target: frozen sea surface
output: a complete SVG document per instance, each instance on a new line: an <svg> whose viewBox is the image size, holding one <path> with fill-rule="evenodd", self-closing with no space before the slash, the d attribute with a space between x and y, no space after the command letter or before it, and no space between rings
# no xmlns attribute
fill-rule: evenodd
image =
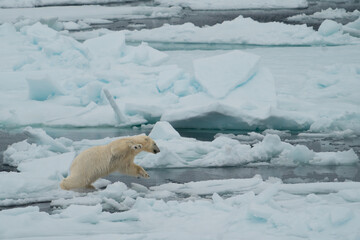
<svg viewBox="0 0 360 240"><path fill-rule="evenodd" d="M149 134L157 143L162 151L159 155L141 154L136 158L136 162L147 169L151 179L138 179L117 174L112 174L96 184L97 188L101 189L110 184L124 183L130 188L136 183L148 188L168 183L185 184L192 182L226 179L240 179L251 178L258 175L265 179L271 179L275 177L288 184L298 183L359 181L359 144L358 139L348 132L333 135L301 134L294 134L272 130L261 133L217 134L207 141L185 137L181 137L167 122L158 122ZM67 175L69 166L74 156L90 146L106 144L115 138L109 138L109 131L97 131L97 135L83 130L90 139L74 140L67 138L72 136L79 137L79 129L65 133L55 129L50 136L41 129L37 129L26 127L22 133L10 134L15 142L5 149L3 162L17 168L18 172L2 172L0 176L1 181L5 184L0 193L0 203L2 208L11 208L24 205L39 205L43 210L50 211L49 204L60 198L66 199L82 195L73 195L68 192L60 190L58 185L60 180ZM182 135L195 136L193 132L184 131ZM100 200L95 200L90 197L89 202L98 204ZM148 133L149 129L138 129L142 132ZM119 135L115 128L112 134ZM123 132L124 136L132 131ZM185 197L180 194L176 199ZM137 129L131 133L139 133ZM27 140L17 142L23 138ZM198 131L195 135L201 136Z"/></svg>
<svg viewBox="0 0 360 240"><path fill-rule="evenodd" d="M8 48L2 49L1 68L1 93L0 124L4 127L34 125L63 127L68 126L82 127L87 126L127 126L154 123L159 120L169 121L177 128L239 129L246 130L264 130L268 128L288 130L309 130L318 132L350 129L356 132L360 132L359 114L357 89L359 72L357 63L359 59L359 39L343 33L336 22L325 22L322 33L306 27L280 24L269 24L285 39L279 40L279 35L265 31L267 25L240 17L234 21L221 24L213 28L198 28L191 25L173 27L169 25L164 27L174 30L166 33L168 42L172 35L181 36L185 42L189 41L177 32L187 31L189 38L205 44L209 35L223 30L225 34L213 39L209 42L232 42L229 26L250 23L257 27L257 32L246 37L255 44L259 41L266 45L290 43L294 45L299 44L331 45L335 44L345 45L333 47L328 46L281 48L251 48L240 51L212 51L168 52L155 49L145 43L134 46L126 44L125 39L138 39L144 36L157 38L156 34L149 34L145 31L123 32L112 32L80 43L70 36L64 35L39 22L32 25L19 26L7 23L0 26L1 37ZM226 64L251 57L252 61L250 65ZM240 31L233 43L243 42L245 35ZM218 73L206 75L209 67ZM39 110L35 113L27 111L31 106ZM161 32L161 29L153 29L150 33ZM268 38L259 37L259 33L264 33ZM104 93L108 88L110 97ZM238 81L235 76L243 76ZM219 78L227 79L222 83ZM221 82L222 86L214 84ZM99 113L104 117L98 118Z"/></svg>
<svg viewBox="0 0 360 240"><path fill-rule="evenodd" d="M108 0L53 0L44 5L43 1L20 1L0 1L7 9L0 9L0 40L6 46L0 49L0 126L6 131L0 131L1 168L0 177L0 239L7 239L291 239L360 239L359 225L360 215L360 158L359 65L359 1L276 1L284 4L278 8L261 6L257 9L219 11L213 9L219 2L210 0L198 2L158 0L156 5L151 1L115 1L110 5ZM95 145L105 144L118 137L143 133L149 134L160 145L161 153L157 155L141 154L135 160L150 173L151 179L139 179L113 174L95 183L96 191L85 192L62 191L58 183L67 175L72 159L82 150ZM241 35L233 31L249 25L254 31ZM275 1L242 1L249 5ZM243 61L240 68L229 63ZM100 6L78 6L82 4L105 4ZM225 84L218 84L219 72ZM144 96L140 101L131 95ZM15 9L21 5L29 9ZM161 27L165 22L173 25ZM295 3L290 10L288 3Z"/></svg>
<svg viewBox="0 0 360 240"><path fill-rule="evenodd" d="M213 25L226 21L232 20L241 15L245 17L249 17L261 22L270 22L275 21L289 23L304 23L317 29L321 23L318 18L298 18L296 22L291 17L301 14L309 16L317 12L323 11L331 8L338 11L352 12L359 9L359 4L356 0L340 1L309 0L277 1L270 0L264 1L240 1L242 6L237 9L232 6L233 2L229 1L229 8L225 10L215 6L213 9L210 4L196 2L201 6L203 10L189 8L184 2L179 1L175 2L171 1L112 1L102 0L98 1L94 0L85 1L70 0L66 1L58 0L45 2L39 1L1 1L0 6L3 10L0 9L0 22L7 20L14 20L22 16L32 19L50 18L57 18L66 23L60 27L73 31L77 31L92 28L104 28L113 30L155 28L159 27L166 23L176 25L190 22L198 26ZM345 24L355 20L357 16L346 16L346 14L336 19L340 23ZM117 9L111 10L105 6L120 7ZM36 5L37 9L30 9ZM221 4L222 8L227 5ZM173 8L166 8L171 5ZM88 5L98 5L98 7ZM92 13L91 9L95 9Z"/></svg>

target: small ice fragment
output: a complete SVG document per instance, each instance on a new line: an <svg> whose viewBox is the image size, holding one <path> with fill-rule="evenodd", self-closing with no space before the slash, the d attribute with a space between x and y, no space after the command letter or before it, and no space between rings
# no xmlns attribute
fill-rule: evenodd
<svg viewBox="0 0 360 240"><path fill-rule="evenodd" d="M180 135L168 122L164 121L160 121L156 123L149 135L151 138L156 139L168 140L173 139L180 138Z"/></svg>
<svg viewBox="0 0 360 240"><path fill-rule="evenodd" d="M342 25L334 21L330 20L326 19L328 20L323 21L323 22L320 26L318 30L319 33L323 36L329 36L342 30Z"/></svg>

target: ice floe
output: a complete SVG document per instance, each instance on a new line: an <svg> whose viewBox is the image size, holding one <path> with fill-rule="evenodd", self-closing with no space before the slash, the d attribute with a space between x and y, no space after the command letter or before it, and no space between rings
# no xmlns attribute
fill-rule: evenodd
<svg viewBox="0 0 360 240"><path fill-rule="evenodd" d="M149 135L155 139L161 151L158 155L144 154L137 155L135 162L146 168L200 167L242 166L248 164L261 163L285 166L295 166L300 164L327 165L340 165L357 164L360 160L352 149L340 152L315 152L302 145L294 145L281 141L280 136L270 134L262 135L262 139L257 137L258 141L251 146L240 142L232 137L225 135L220 135L214 140L210 142L181 137L168 122L157 122ZM41 201L49 201L61 198L68 198L69 194L59 188L59 183L63 177L67 175L69 167L74 157L81 151L92 146L107 144L116 138L110 138L95 140L89 140L73 141L64 137L55 139L50 137L41 129L35 129L28 127L23 130L29 136L27 140L10 145L4 153L4 163L17 167L20 172L0 173L0 179L4 186L0 191L0 204L3 206ZM105 186L110 183L100 181L96 186ZM167 192L160 192L160 196L173 196ZM123 195L119 191L122 198L130 197L131 193ZM100 197L97 202L104 202ZM75 196L81 197L82 192ZM91 193L98 197L97 193ZM155 192L151 196L157 196Z"/></svg>
<svg viewBox="0 0 360 240"><path fill-rule="evenodd" d="M166 24L161 27L153 29L146 29L130 31L125 31L127 40L132 41L137 41L186 43L239 44L268 45L333 45L359 43L358 39L345 35L340 32L336 34L328 36L324 36L320 34L312 28L305 25L292 25L276 22L260 23L250 18L246 18L240 16L231 21L224 21L223 23L212 26L197 27L191 23L186 23L182 25L170 25Z"/></svg>
<svg viewBox="0 0 360 240"><path fill-rule="evenodd" d="M288 143L282 141L278 135L268 134L256 136L257 142L252 146L240 143L235 136L227 135L218 135L212 142L204 141L200 141L190 138L181 137L171 125L167 122L157 122L149 135L155 139L161 149L160 153L156 155L148 154L140 154L135 161L146 168L173 167L186 167L237 166L257 162L264 162L273 164L286 165L311 164L320 165L331 165L354 164L360 161L352 149L342 152L317 153L309 149L305 146L299 145L294 146ZM73 155L86 148L96 145L109 143L113 139L109 138L101 140L90 140L74 141L64 138L54 139L49 136L41 129L33 129L27 126L24 130L30 138L21 142L12 144L4 153L4 162L8 164L19 168L24 169L21 164L29 162L36 163L39 158L56 158L65 154L64 157Z"/></svg>
<svg viewBox="0 0 360 240"><path fill-rule="evenodd" d="M358 37L360 38L360 16L358 19L353 22L351 22L343 26L344 33L345 32L346 32L353 36Z"/></svg>
<svg viewBox="0 0 360 240"><path fill-rule="evenodd" d="M244 85L253 77L258 70L258 65L260 60L259 56L239 51L232 51L230 53L209 58L195 60L194 63L195 75L200 84L204 89L208 93L216 98L223 98L227 96L229 92L239 86Z"/></svg>
<svg viewBox="0 0 360 240"><path fill-rule="evenodd" d="M180 6L184 8L189 8L193 10L223 10L246 9L275 9L288 8L286 9L293 8L304 8L308 7L308 2L305 0L250 0L242 1L226 0L221 2L214 0L207 0L199 1L183 0L178 1L170 0L155 0L156 3L160 4L160 6Z"/></svg>
<svg viewBox="0 0 360 240"><path fill-rule="evenodd" d="M358 10L354 10L353 12L349 12L344 9L340 8L341 9L335 8L337 9L327 8L329 9L322 10L319 12L314 12L316 13L310 15L302 14L297 15L286 18L290 21L304 21L312 19L323 19L321 20L330 19L337 19L359 17L360 15L360 11Z"/></svg>
<svg viewBox="0 0 360 240"><path fill-rule="evenodd" d="M304 67L286 64L292 61L292 55L278 65L278 61L283 55L274 48L271 61L264 61L263 53L272 49L249 49L245 51L225 51L210 56L204 55L192 54L187 64L191 66L191 71L181 65L183 53L162 52L142 43L136 46L130 46L126 42L131 34L142 33L124 31L103 33L96 37L80 42L50 27L54 22L46 24L38 23L17 26L6 22L0 26L0 38L5 47L1 49L0 113L0 125L8 127L33 125L56 126L129 126L155 122L161 119L170 122L176 128L210 128L221 129L225 128L250 130L281 129L322 131L343 131L348 129L360 133L359 110L357 106L359 99L357 92L359 69L355 63L350 64L346 61L331 62L311 68L306 65L308 60L304 58ZM285 34L287 28L293 30L298 27L311 31L324 44L325 39L347 39L354 43L353 38L342 34L341 26L328 20L321 25L319 33L304 26L293 26L281 24L275 27ZM240 16L238 19L218 25L219 29L240 22L254 23L260 28L267 31L266 25ZM342 48L352 56L357 56L358 44ZM288 65L294 73L278 76L281 65ZM306 52L306 49L288 48L281 50L298 56L300 51ZM294 45L298 40L291 35L290 40ZM169 55L178 58L177 62L170 59ZM204 30L218 27L214 26L206 28L194 28ZM266 37L263 40L272 42L271 37ZM193 36L203 36L199 31ZM220 40L227 38L218 34ZM338 51L334 48L327 52ZM178 27L182 29L186 24Z"/></svg>
<svg viewBox="0 0 360 240"><path fill-rule="evenodd" d="M233 179L212 181L192 182L184 184L166 184L148 189L142 186L134 186L130 189L121 183L115 183L108 185L106 189L84 195L58 199L52 202L53 206L61 206L65 208L56 210L53 214L41 212L38 207L26 207L0 211L0 219L4 223L0 227L0 234L6 238L15 238L30 237L35 238L55 236L60 239L96 239L100 237L110 239L122 238L129 239L157 239L161 238L178 239L190 238L203 239L209 239L216 235L224 239L235 239L239 236L272 239L287 239L316 238L337 239L341 238L350 239L356 239L360 233L357 226L359 219L359 184L350 182L340 183L284 184L278 179L263 180L258 176L248 179ZM151 194L160 194L167 192L173 196L179 194L191 196L187 199L181 200L152 198ZM114 210L127 205L127 211L108 213L110 205ZM232 195L226 195L230 191Z"/></svg>
<svg viewBox="0 0 360 240"><path fill-rule="evenodd" d="M56 6L50 7L28 8L0 8L0 23L9 22L15 23L24 18L33 21L38 21L42 19L55 19L62 23L65 22L65 29L71 29L75 24L70 22L78 22L87 21L87 19L99 19L95 22L114 19L125 19L148 18L160 18L176 16L180 15L181 7L161 7L139 6L114 6L110 7L97 5L80 5L78 6ZM67 28L69 24L74 25Z"/></svg>
<svg viewBox="0 0 360 240"><path fill-rule="evenodd" d="M21 8L42 7L46 6L67 5L92 5L97 4L116 3L120 3L136 1L137 0L48 0L44 1L40 0L19 0L15 1L9 0L2 0L0 4L1 9L2 8Z"/></svg>
<svg viewBox="0 0 360 240"><path fill-rule="evenodd" d="M34 238L55 236L59 239L81 239L91 233L98 237L115 238L122 236L133 239L142 238L145 234L148 239L173 238L174 230L180 238L199 236L199 239L207 239L215 234L228 238L234 238L240 230L242 235L260 237L264 236L260 230L264 229L267 239L307 237L323 236L329 239L338 239L341 233L354 238L359 235L356 227L360 216L357 205L360 200L359 182L335 182L286 184L276 178L262 179L259 175L246 179L228 179L181 183L168 183L148 188L138 184L128 186L121 182L113 182L103 179L95 181L96 191L86 192L65 191L60 189L59 182L66 175L71 162L77 153L91 146L109 143L113 138L75 141L65 138L51 138L44 130L28 127L23 130L29 139L11 145L4 153L6 163L17 166L19 172L1 172L0 207L8 207L45 202L49 202L53 210L52 214L42 212L37 206L21 207L0 211L0 235L6 238L30 237ZM242 144L228 135L218 135L214 141L210 142L181 137L168 122L157 122L149 135L155 139L161 150L158 155L140 154L135 161L146 168L157 167L186 167L233 166L262 161L272 164L355 164L360 161L352 150L341 152L322 152L316 153L301 145L294 146L280 140L280 136L286 133L273 130L258 134L250 134L249 138L259 140L253 146ZM211 230L203 225L215 224ZM224 230L224 226L231 228L230 232ZM21 224L21 230L15 229ZM296 217L297 222L290 220Z"/></svg>

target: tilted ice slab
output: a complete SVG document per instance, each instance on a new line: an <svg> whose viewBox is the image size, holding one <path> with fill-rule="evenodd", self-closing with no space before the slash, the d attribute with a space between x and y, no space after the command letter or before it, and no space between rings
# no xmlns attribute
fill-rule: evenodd
<svg viewBox="0 0 360 240"><path fill-rule="evenodd" d="M343 30L348 33L352 36L360 38L360 16L358 19L353 22L351 22L343 26Z"/></svg>
<svg viewBox="0 0 360 240"><path fill-rule="evenodd" d="M212 0L192 1L190 0L156 0L154 1L162 6L180 6L184 8L189 8L195 10L223 10L246 9L268 9L277 8L275 9L284 8L305 8L309 5L306 0L247 0L243 1L225 0L222 1Z"/></svg>
<svg viewBox="0 0 360 240"><path fill-rule="evenodd" d="M306 25L291 25L277 22L261 23L251 19L240 16L232 21L228 21L212 26L198 27L189 22L182 25L170 25L166 24L161 27L153 29L147 29L131 31L125 30L127 40L132 41L141 41L171 43L207 43L230 44L274 45L327 45L358 44L359 40L339 31L327 36L321 34Z"/></svg>

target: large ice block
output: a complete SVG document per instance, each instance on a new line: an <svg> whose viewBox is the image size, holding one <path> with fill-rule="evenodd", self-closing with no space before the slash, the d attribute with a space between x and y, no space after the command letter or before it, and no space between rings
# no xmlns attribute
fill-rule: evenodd
<svg viewBox="0 0 360 240"><path fill-rule="evenodd" d="M207 58L199 59L194 60L195 77L208 94L216 98L224 98L234 89L246 83L254 76L258 69L260 57L254 54L248 53L237 50L228 53Z"/></svg>

